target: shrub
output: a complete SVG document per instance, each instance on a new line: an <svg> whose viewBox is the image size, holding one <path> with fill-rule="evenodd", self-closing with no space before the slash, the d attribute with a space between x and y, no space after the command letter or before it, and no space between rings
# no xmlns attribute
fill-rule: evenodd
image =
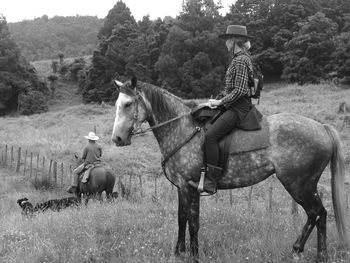
<svg viewBox="0 0 350 263"><path fill-rule="evenodd" d="M49 180L48 176L44 177L41 177L39 180L38 178L33 180L31 180L31 185L37 190L51 190L56 188L58 186L51 180Z"/></svg>
<svg viewBox="0 0 350 263"><path fill-rule="evenodd" d="M63 64L60 66L58 71L61 76L61 77L65 77L65 76L68 72L69 71L69 67L67 65Z"/></svg>
<svg viewBox="0 0 350 263"><path fill-rule="evenodd" d="M58 69L58 61L52 61L51 65L52 71L53 73L57 73Z"/></svg>
<svg viewBox="0 0 350 263"><path fill-rule="evenodd" d="M79 79L79 72L85 68L86 64L84 58L77 58L79 59L75 59L68 67L68 72L69 70L71 80L76 81L80 80Z"/></svg>
<svg viewBox="0 0 350 263"><path fill-rule="evenodd" d="M42 113L47 111L48 109L48 105L46 96L41 92L39 91L35 91L31 90L26 94L21 94L18 99L19 107L19 113L24 115L28 115L38 113Z"/></svg>

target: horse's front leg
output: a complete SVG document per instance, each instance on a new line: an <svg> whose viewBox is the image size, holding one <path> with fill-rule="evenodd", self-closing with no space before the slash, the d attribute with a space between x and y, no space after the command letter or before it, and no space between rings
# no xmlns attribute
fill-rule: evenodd
<svg viewBox="0 0 350 263"><path fill-rule="evenodd" d="M190 190L188 185L186 186L182 185L182 186L178 188L178 238L175 250L175 255L178 255L177 256L186 251L185 239L186 231L186 226L189 214L190 206Z"/></svg>
<svg viewBox="0 0 350 263"><path fill-rule="evenodd" d="M190 206L188 218L189 222L189 226L190 240L191 255L196 263L197 261L198 263L198 238L199 224L200 204L200 196L198 192L194 189L192 190L191 188L190 195Z"/></svg>

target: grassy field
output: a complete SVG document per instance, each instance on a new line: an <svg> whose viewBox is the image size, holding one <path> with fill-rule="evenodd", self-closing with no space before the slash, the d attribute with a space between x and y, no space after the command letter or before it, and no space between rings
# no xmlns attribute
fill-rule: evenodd
<svg viewBox="0 0 350 263"><path fill-rule="evenodd" d="M61 82L57 97L52 103L50 112L38 115L0 118L0 135L2 142L11 145L17 145L41 155L68 163L73 163L73 153L80 153L86 142L83 136L96 127L104 152L103 159L116 170L127 186L131 174L132 178L132 199L120 199L112 203L91 202L88 206L77 209L68 209L59 213L49 212L30 218L23 218L16 203L17 198L27 197L34 203L68 195L61 189L49 190L35 190L30 180L8 170L0 170L0 175L3 180L0 186L0 262L181 262L189 260L185 254L182 258L174 258L173 253L177 235L177 192L162 174L160 166L160 155L157 143L151 133L134 138L131 147L116 148L110 140L114 118L114 108L109 105L81 105L73 84ZM271 178L253 188L252 208L248 208L247 200L250 189L238 189L233 191L233 205L229 201L229 191L220 191L216 196L201 198L200 262L293 262L291 247L301 230L306 218L302 210L298 215L291 216L291 199L275 178ZM343 125L343 114L337 113L340 101L350 101L350 91L325 84L304 86L289 85L281 87L273 86L266 88L258 108L266 115L281 112L291 112L301 114L325 123L330 123L339 129L347 156L346 180L349 181L350 127ZM330 177L328 167L321 181L320 188L324 194L324 203L329 213L328 224L328 248L331 262L350 262L350 256L339 247L331 204L330 187ZM312 233L309 241L306 245L302 262L311 262L316 256L316 234ZM268 212L268 198L270 185L273 187L273 212ZM156 198L154 198L154 177L159 177ZM143 177L143 191L142 196L138 184L139 176ZM69 102L70 93L73 98L73 102Z"/></svg>

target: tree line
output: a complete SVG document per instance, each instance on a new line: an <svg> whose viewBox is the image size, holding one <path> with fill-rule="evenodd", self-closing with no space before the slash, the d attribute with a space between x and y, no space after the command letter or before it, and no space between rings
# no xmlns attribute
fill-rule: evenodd
<svg viewBox="0 0 350 263"><path fill-rule="evenodd" d="M19 50L29 58L55 58L59 52L66 57L92 52L92 64L77 59L72 65L60 66L60 71L67 69L78 84L85 102L114 101L118 94L111 82L115 78L124 81L134 75L140 80L160 86L184 98L202 98L214 95L222 88L226 68L230 60L224 42L217 37L231 24L247 25L249 35L255 36L251 51L255 63L259 65L266 79L280 79L301 84L306 83L316 83L328 79L350 84L350 0L238 0L231 4L228 14L222 15L220 1L212 0L184 0L181 12L175 18L167 17L151 20L149 16L145 16L139 21L135 20L130 10L124 2L119 0L108 13L103 21L93 17L56 17L49 19L45 16L34 20L11 24L14 34L11 39L6 21L1 23L0 36L0 91L1 97L0 108L8 107L26 109L20 112L27 114L47 108L46 103L40 103L44 108L37 109L30 106L37 101L46 100L37 92L45 93L46 85L39 81L34 71L24 59ZM44 41L51 33L54 37L51 44ZM18 38L18 48L13 39ZM80 44L67 44L75 41ZM34 31L39 32L36 38ZM30 33L25 32L25 27Z"/></svg>
<svg viewBox="0 0 350 263"><path fill-rule="evenodd" d="M253 41L251 50L255 63L259 64L266 78L275 78L298 83L317 83L325 79L336 79L345 83L350 81L350 0L238 0L232 4L228 13L224 17L220 13L221 5L213 0L187 0L183 2L182 10L176 18L168 17L152 20L147 16L136 22L125 2L118 1L108 14L98 34L99 43L93 54L92 65L86 72L84 81L83 96L86 102L115 100L117 94L110 81L114 78L126 79L133 74L141 80L161 86L184 98L202 98L215 94L222 86L225 72L229 59L224 42L217 35L224 33L228 24L239 24L246 25L250 35L257 37Z"/></svg>
<svg viewBox="0 0 350 263"><path fill-rule="evenodd" d="M8 23L9 30L13 39L21 51L22 54L27 60L32 61L48 59L52 59L56 57L59 52L64 53L66 57L75 57L87 55L91 55L97 43L97 34L103 23L103 19L100 19L95 16L67 16L69 17L55 16L49 19L47 15L32 20L26 20L14 23Z"/></svg>
<svg viewBox="0 0 350 263"><path fill-rule="evenodd" d="M47 87L46 83L38 78L35 68L29 64L27 60L22 56L20 51L16 44L10 36L6 20L0 14L0 116L16 110L22 114L30 114L43 112L47 111L48 107L46 94L47 92Z"/></svg>

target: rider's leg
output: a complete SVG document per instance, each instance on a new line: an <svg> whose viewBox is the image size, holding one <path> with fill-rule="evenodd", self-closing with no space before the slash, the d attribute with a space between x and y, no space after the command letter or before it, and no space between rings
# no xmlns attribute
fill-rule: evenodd
<svg viewBox="0 0 350 263"><path fill-rule="evenodd" d="M222 168L218 166L219 162L219 142L223 137L231 132L237 123L237 116L235 112L231 110L227 110L217 119L213 125L209 127L205 135L205 150L207 165L206 175L204 183L204 191L211 193L216 193L217 183L221 178L222 174Z"/></svg>
<svg viewBox="0 0 350 263"><path fill-rule="evenodd" d="M79 181L79 173L83 170L85 166L84 163L83 163L73 170L73 173L71 185L67 190L68 193L75 193L77 190L78 185Z"/></svg>

